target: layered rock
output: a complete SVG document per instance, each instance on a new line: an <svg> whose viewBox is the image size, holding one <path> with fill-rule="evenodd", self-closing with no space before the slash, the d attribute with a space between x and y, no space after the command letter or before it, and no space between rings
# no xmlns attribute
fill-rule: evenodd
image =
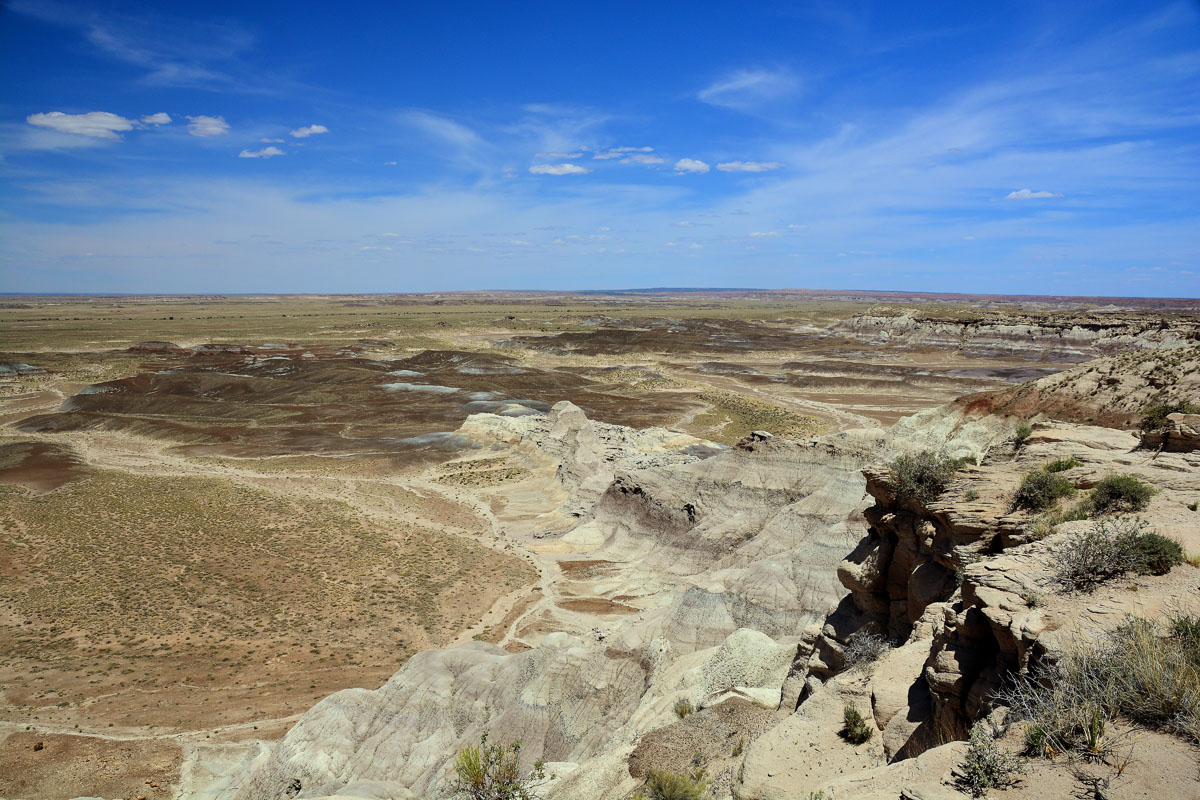
<svg viewBox="0 0 1200 800"><path fill-rule="evenodd" d="M1142 436L1142 445L1148 448L1159 449L1175 452L1188 452L1200 449L1200 414L1171 413L1167 417L1167 426L1161 430L1144 432Z"/></svg>
<svg viewBox="0 0 1200 800"><path fill-rule="evenodd" d="M978 309L957 313L949 313L934 309L909 309L884 306L833 324L826 333L872 344L911 347L930 347L960 351L977 356L1016 356L1039 360L1079 362L1123 351L1185 346L1200 340L1200 320L1190 316L1168 321L1160 314L1143 314L1129 311L1093 312L1082 311L1047 313Z"/></svg>

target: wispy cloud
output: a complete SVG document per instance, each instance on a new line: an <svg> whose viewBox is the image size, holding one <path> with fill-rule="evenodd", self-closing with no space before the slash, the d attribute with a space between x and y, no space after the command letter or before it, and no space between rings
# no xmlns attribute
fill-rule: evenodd
<svg viewBox="0 0 1200 800"><path fill-rule="evenodd" d="M1016 200L1044 199L1055 198L1061 198L1063 194L1042 190L1036 192L1026 188L1019 190L1010 192L1005 199Z"/></svg>
<svg viewBox="0 0 1200 800"><path fill-rule="evenodd" d="M710 165L703 161L689 158L682 158L675 163L674 168L677 172L684 173L707 173L710 169Z"/></svg>
<svg viewBox="0 0 1200 800"><path fill-rule="evenodd" d="M187 19L146 11L130 14L62 0L12 0L7 5L8 10L80 32L84 39L106 56L145 69L144 81L163 86L178 86L224 90L247 87L240 77L239 58L253 47L254 37L235 22Z"/></svg>
<svg viewBox="0 0 1200 800"><path fill-rule="evenodd" d="M529 168L529 172L533 174L561 176L565 175L586 174L591 170L576 164L566 163L559 164L546 164L534 165Z"/></svg>
<svg viewBox="0 0 1200 800"><path fill-rule="evenodd" d="M576 159L582 157L583 153L581 152L561 152L553 151L551 152L540 152L535 154L535 157L539 158L560 159Z"/></svg>
<svg viewBox="0 0 1200 800"><path fill-rule="evenodd" d="M225 120L223 116L213 116L199 115L186 117L189 121L187 128L189 133L193 136L203 138L209 138L227 134L230 130L230 126Z"/></svg>
<svg viewBox="0 0 1200 800"><path fill-rule="evenodd" d="M754 172L752 173L764 172L779 169L785 165L780 162L731 161L716 164L716 168L721 171L730 172Z"/></svg>
<svg viewBox="0 0 1200 800"><path fill-rule="evenodd" d="M274 146L269 146L254 152L248 149L242 150L238 155L239 158L269 158L277 156L284 156L286 152Z"/></svg>
<svg viewBox="0 0 1200 800"><path fill-rule="evenodd" d="M307 138L313 135L327 133L330 131L326 126L318 124L313 124L308 126L299 128L291 131L290 135L295 138Z"/></svg>
<svg viewBox="0 0 1200 800"><path fill-rule="evenodd" d="M787 69L740 69L723 76L698 93L698 99L708 104L744 112L754 111L766 105L774 103L797 93L800 87L800 80Z"/></svg>
<svg viewBox="0 0 1200 800"><path fill-rule="evenodd" d="M654 151L653 147L644 146L640 147L615 147L597 151L593 155L593 159L614 159L627 157L630 153L650 153Z"/></svg>
<svg viewBox="0 0 1200 800"><path fill-rule="evenodd" d="M658 156L644 153L635 153L619 160L623 164L637 164L647 166L654 166L666 163L666 159Z"/></svg>
<svg viewBox="0 0 1200 800"><path fill-rule="evenodd" d="M30 114L26 119L29 124L50 129L62 133L115 141L122 139L120 133L132 130L137 125L134 121L113 113L98 111L76 114L54 111L54 112Z"/></svg>

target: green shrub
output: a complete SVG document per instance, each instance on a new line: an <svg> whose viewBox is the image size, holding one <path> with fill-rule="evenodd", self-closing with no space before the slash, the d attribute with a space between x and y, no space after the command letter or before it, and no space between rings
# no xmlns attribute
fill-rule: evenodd
<svg viewBox="0 0 1200 800"><path fill-rule="evenodd" d="M873 726L869 724L853 704L847 703L844 708L843 720L844 724L839 734L847 741L856 745L862 744L871 739L874 732Z"/></svg>
<svg viewBox="0 0 1200 800"><path fill-rule="evenodd" d="M678 699L674 706L674 711L679 719L682 719L695 711L693 705L687 699Z"/></svg>
<svg viewBox="0 0 1200 800"><path fill-rule="evenodd" d="M896 500L902 502L907 500L927 504L935 500L945 491L951 478L957 470L961 468L965 461L951 458L928 451L923 451L913 455L905 454L898 457L889 464L889 472Z"/></svg>
<svg viewBox="0 0 1200 800"><path fill-rule="evenodd" d="M1184 562L1184 551L1179 542L1152 532L1141 534L1133 543L1134 551L1134 569L1142 574L1161 575L1166 574L1171 568Z"/></svg>
<svg viewBox="0 0 1200 800"><path fill-rule="evenodd" d="M1025 475L1013 499L1013 507L1037 511L1042 511L1052 507L1059 499L1075 494L1075 489L1071 484L1059 475L1041 470L1036 470Z"/></svg>
<svg viewBox="0 0 1200 800"><path fill-rule="evenodd" d="M971 502L979 499L979 493L974 489L968 489L964 494L963 499L968 502Z"/></svg>
<svg viewBox="0 0 1200 800"><path fill-rule="evenodd" d="M1065 459L1057 459L1046 464L1041 468L1045 471L1051 473L1063 472L1082 465L1082 463L1072 458Z"/></svg>
<svg viewBox="0 0 1200 800"><path fill-rule="evenodd" d="M997 745L986 721L980 720L973 725L970 732L967 752L962 763L958 767L958 784L961 789L975 797L983 797L988 789L1006 787L1014 784L1022 766L1017 756L1009 751L1001 748Z"/></svg>
<svg viewBox="0 0 1200 800"><path fill-rule="evenodd" d="M1013 435L1016 447L1019 448L1023 446L1028 438L1032 435L1033 429L1031 425L1027 422L1022 421L1015 426Z"/></svg>
<svg viewBox="0 0 1200 800"><path fill-rule="evenodd" d="M652 769L648 773L646 785L634 795L633 800L701 800L705 797L706 786L703 771L699 770L690 776Z"/></svg>
<svg viewBox="0 0 1200 800"><path fill-rule="evenodd" d="M1196 414L1200 412L1200 407L1185 400L1171 401L1157 402L1147 406L1143 411L1140 426L1141 431L1151 433L1166 430L1169 424L1168 415L1174 413Z"/></svg>
<svg viewBox="0 0 1200 800"><path fill-rule="evenodd" d="M1069 534L1056 552L1053 573L1054 581L1068 591L1089 591L1104 581L1130 571L1146 574L1162 575L1185 560L1183 548L1178 542L1145 529L1145 523L1138 519L1127 517L1097 520L1089 529Z"/></svg>
<svg viewBox="0 0 1200 800"><path fill-rule="evenodd" d="M518 740L506 746L489 744L486 732L481 738L479 747L470 746L459 749L455 764L454 797L469 800L536 800L540 797L534 790L548 780L543 762L537 761L529 772L522 772L519 761L521 744Z"/></svg>
<svg viewBox="0 0 1200 800"><path fill-rule="evenodd" d="M1156 492L1154 488L1131 475L1113 475L1101 479L1095 486L1090 499L1090 507L1093 514L1104 514L1116 512L1143 510Z"/></svg>

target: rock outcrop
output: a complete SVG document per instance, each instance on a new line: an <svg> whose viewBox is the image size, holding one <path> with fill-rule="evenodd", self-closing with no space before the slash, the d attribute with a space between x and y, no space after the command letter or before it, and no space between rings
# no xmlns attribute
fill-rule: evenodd
<svg viewBox="0 0 1200 800"><path fill-rule="evenodd" d="M1143 432L1142 443L1144 447L1175 452L1190 452L1200 449L1200 414L1171 413L1167 417L1167 426L1161 430Z"/></svg>
<svg viewBox="0 0 1200 800"><path fill-rule="evenodd" d="M977 356L1015 356L1038 360L1080 362L1124 351L1179 347L1200 342L1200 319L1188 315L1171 321L1161 315L1124 311L1023 312L1008 310L975 309L960 312L883 306L831 325L825 333L877 345L934 348L962 351Z"/></svg>

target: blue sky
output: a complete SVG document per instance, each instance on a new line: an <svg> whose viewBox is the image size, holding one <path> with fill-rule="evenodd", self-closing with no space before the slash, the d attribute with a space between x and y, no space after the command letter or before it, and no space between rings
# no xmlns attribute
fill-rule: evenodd
<svg viewBox="0 0 1200 800"><path fill-rule="evenodd" d="M606 3L325 3L137 3L10 0L0 12L0 170L0 292L328 292L727 286L1200 297L1200 3Z"/></svg>

